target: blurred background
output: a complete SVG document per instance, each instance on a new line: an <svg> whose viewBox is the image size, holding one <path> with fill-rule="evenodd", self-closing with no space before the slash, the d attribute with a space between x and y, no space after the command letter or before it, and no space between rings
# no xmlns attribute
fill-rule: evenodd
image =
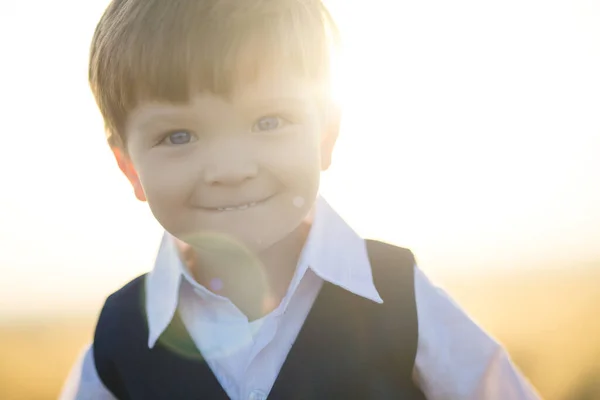
<svg viewBox="0 0 600 400"><path fill-rule="evenodd" d="M600 2L593 0L430 0L415 2L331 0L330 4L346 42L335 83L336 95L346 111L332 170L325 175L322 192L359 233L413 248L422 269L461 303L474 318L505 345L523 372L547 400L600 400L600 106ZM102 122L87 85L87 57L91 36L108 0L17 1L0 0L0 236L0 399L55 399L72 364L91 337L96 316L106 296L134 277L151 269L161 233L145 204L136 201L125 178L121 176L105 142Z"/></svg>

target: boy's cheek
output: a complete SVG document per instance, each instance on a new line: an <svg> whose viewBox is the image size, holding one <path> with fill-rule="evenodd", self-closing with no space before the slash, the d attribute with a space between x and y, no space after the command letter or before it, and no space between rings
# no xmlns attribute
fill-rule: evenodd
<svg viewBox="0 0 600 400"><path fill-rule="evenodd" d="M184 206L186 201L190 198L194 187L193 183L188 182L184 179L169 179L165 177L154 177L145 181L143 185L147 200L151 207L159 208L163 208L167 210L176 210L180 207Z"/></svg>

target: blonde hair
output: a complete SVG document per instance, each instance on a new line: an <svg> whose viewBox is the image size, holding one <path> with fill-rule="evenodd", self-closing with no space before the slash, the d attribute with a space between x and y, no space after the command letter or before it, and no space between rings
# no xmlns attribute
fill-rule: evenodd
<svg viewBox="0 0 600 400"><path fill-rule="evenodd" d="M339 39L337 27L321 0L112 0L99 22L92 40L89 68L89 82L104 120L109 144L114 147L126 148L124 130L128 114L141 100L156 100L172 102L186 102L195 92L207 91L226 96L238 84L256 76L266 63L281 65L302 76L320 81L326 88L329 84L330 49Z"/></svg>

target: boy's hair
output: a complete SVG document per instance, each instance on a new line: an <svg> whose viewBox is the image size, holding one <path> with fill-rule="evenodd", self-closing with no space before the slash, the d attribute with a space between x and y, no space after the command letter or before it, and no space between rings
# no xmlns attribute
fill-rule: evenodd
<svg viewBox="0 0 600 400"><path fill-rule="evenodd" d="M206 91L227 96L236 85L252 80L264 66L284 66L289 71L317 81L327 92L329 84L331 46L338 40L338 29L321 0L112 0L98 24L92 41L89 68L90 85L104 119L108 142L113 147L126 148L124 129L128 113L142 100L158 100L172 102L186 102L195 92Z"/></svg>

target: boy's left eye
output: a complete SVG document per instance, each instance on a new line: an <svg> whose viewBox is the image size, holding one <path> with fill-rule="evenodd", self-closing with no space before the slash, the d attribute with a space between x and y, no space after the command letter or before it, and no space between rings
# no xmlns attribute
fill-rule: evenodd
<svg viewBox="0 0 600 400"><path fill-rule="evenodd" d="M252 129L254 132L269 131L274 130L280 128L285 124L285 120L283 118L276 116L265 116L257 120Z"/></svg>

